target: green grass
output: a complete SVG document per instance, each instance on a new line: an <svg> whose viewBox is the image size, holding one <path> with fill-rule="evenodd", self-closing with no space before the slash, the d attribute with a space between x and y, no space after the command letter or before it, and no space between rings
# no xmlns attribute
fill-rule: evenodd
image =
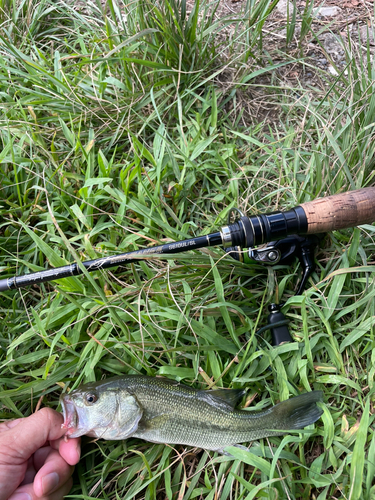
<svg viewBox="0 0 375 500"><path fill-rule="evenodd" d="M84 10L74 9L70 3L0 0L0 177L0 268L2 277L128 251L172 239L177 240L212 232L225 223L229 209L238 206L249 214L285 209L314 198L374 184L375 72L369 46L358 55L355 43L347 47L346 68L335 78L319 72L323 87L289 86L280 77L280 70L296 59L300 69L312 67L305 55L305 41L315 40L310 1L305 7L300 38L293 43L298 16L288 16L285 47L270 49L261 29L278 2L248 0L241 14L219 21L216 3L197 2L191 13L184 2L140 0L132 3L88 3ZM72 498L134 499L311 499L373 499L375 436L373 426L375 360L374 317L374 225L328 234L317 256L318 266L303 296L293 297L299 266L269 268L239 264L216 248L138 264L0 294L0 419L29 415L39 402L57 409L62 382L70 387L105 376L133 373L164 375L198 387L248 387L247 398L259 409L311 388L324 390L325 414L308 432L251 443L250 452L234 450L235 460L209 452L151 444L133 438L125 442L85 441L82 460L76 468ZM270 333L254 334L266 322L268 304L276 299L287 302L285 309L295 343L277 348L269 347ZM261 119L254 94L278 109L272 124Z"/></svg>

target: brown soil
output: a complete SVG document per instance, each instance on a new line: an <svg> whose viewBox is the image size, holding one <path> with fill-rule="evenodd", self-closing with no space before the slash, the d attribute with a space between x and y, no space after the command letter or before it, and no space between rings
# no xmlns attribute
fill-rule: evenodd
<svg viewBox="0 0 375 500"><path fill-rule="evenodd" d="M311 29L301 42L301 24L303 11L306 7L306 0L296 0L296 24L294 36L287 48L286 43L288 16L287 0L281 0L267 20L263 28L263 53L270 57L265 64L276 64L287 60L288 54L291 59L301 58L300 62L294 62L280 68L273 72L273 80L269 74L258 77L249 87L237 91L237 106L244 112L242 120L244 125L250 122L257 123L262 120L272 123L280 119L280 92L272 96L269 91L265 91L264 86L275 85L288 91L288 89L307 91L311 89L324 92L340 73L345 71L347 60L346 52L350 52L360 64L360 59L366 62L368 48L373 57L375 50L375 45L372 27L374 20L374 0L315 0L313 9L330 7L335 9L334 14L324 15L328 10L322 10L315 13L312 20ZM246 0L221 0L216 13L217 19L230 17L240 19L246 5ZM217 77L226 94L236 83L236 74L233 69L229 69ZM220 34L224 47L235 34L236 21ZM249 61L249 72L254 71L253 61ZM292 11L293 1L289 0L289 16ZM194 4L194 0L188 0L191 9ZM298 92L294 97L299 98Z"/></svg>

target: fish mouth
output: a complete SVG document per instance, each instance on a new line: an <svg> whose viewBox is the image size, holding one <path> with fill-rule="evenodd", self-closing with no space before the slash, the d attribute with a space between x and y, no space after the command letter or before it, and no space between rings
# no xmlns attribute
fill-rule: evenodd
<svg viewBox="0 0 375 500"><path fill-rule="evenodd" d="M77 437L82 435L83 433L78 430L79 420L75 405L69 396L64 396L61 400L62 410L64 421L60 428L67 429L65 436L70 437Z"/></svg>

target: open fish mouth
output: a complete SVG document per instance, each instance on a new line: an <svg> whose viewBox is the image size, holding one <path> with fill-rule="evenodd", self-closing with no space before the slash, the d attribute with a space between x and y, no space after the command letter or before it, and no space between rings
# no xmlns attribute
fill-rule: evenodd
<svg viewBox="0 0 375 500"><path fill-rule="evenodd" d="M79 420L77 411L75 406L73 402L69 397L70 396L66 396L61 400L64 422L60 428L67 429L66 436L73 437L77 437L81 435L78 429Z"/></svg>

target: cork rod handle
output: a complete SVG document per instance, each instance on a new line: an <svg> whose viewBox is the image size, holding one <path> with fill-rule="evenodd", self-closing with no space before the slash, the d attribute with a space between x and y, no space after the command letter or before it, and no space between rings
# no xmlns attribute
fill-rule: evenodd
<svg viewBox="0 0 375 500"><path fill-rule="evenodd" d="M300 205L305 212L307 220L308 228L307 233L312 234L348 228L375 221L375 187L370 187L314 200L314 201L304 203Z"/></svg>

